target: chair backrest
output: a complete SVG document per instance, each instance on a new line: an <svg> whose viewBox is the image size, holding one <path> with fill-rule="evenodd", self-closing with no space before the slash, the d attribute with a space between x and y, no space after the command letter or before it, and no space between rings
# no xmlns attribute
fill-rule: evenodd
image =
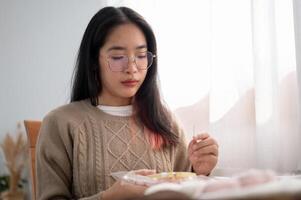
<svg viewBox="0 0 301 200"><path fill-rule="evenodd" d="M35 198L36 194L36 188L35 169L35 149L38 136L41 125L41 121L36 121L24 120L24 123L28 139L30 159L31 161L31 180L32 186L32 199L37 199Z"/></svg>

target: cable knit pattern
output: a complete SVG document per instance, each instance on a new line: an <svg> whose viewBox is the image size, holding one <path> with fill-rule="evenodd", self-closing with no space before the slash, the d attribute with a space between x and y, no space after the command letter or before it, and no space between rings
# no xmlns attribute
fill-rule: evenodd
<svg viewBox="0 0 301 200"><path fill-rule="evenodd" d="M88 182L86 172L87 174L87 170L89 170L87 167L88 162L87 158L88 152L88 147L87 143L86 132L83 132L83 130L81 128L80 131L78 135L79 141L78 139L79 143L77 144L78 152L78 159L77 161L79 168L78 174L79 180L82 184L80 186L78 193L86 194L87 192L87 184Z"/></svg>
<svg viewBox="0 0 301 200"><path fill-rule="evenodd" d="M93 192L97 192L98 188L102 188L101 186L105 185L104 184L104 176L102 175L104 171L101 163L101 159L99 158L103 157L103 154L102 148L101 148L103 145L100 138L100 134L96 134L101 132L98 130L97 123L94 119L90 117L91 123L92 121L93 132L93 136L95 144L95 166L93 170L95 170L95 191ZM96 156L98 155L102 155L102 156ZM99 170L96 170L97 169Z"/></svg>
<svg viewBox="0 0 301 200"><path fill-rule="evenodd" d="M36 159L37 171L37 199L83 199L88 200L101 199L102 192L114 184L115 181L111 175L112 172L123 171L128 171L142 169L155 169L159 172L175 170L180 171L186 171L190 170L190 165L188 161L184 137L179 130L178 132L181 144L176 147L172 146L159 150L152 150L145 137L144 132L143 124L135 124L134 129L131 117L120 117L107 114L90 104L86 99L85 101L75 102L59 108L48 114L43 121L37 145Z"/></svg>

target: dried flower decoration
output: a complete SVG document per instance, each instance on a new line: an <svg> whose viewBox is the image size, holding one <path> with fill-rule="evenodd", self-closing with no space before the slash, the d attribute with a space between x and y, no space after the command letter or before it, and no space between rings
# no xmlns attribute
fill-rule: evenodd
<svg viewBox="0 0 301 200"><path fill-rule="evenodd" d="M24 140L24 135L21 129L21 125L22 124L18 123L17 128L17 134L15 140L8 132L6 135L3 141L0 145L2 149L5 160L5 163L8 170L10 174L9 185L9 191L1 196L5 199L13 199L8 197L20 193L18 190L18 185L21 178L21 174L24 167L27 162L27 142L25 138Z"/></svg>

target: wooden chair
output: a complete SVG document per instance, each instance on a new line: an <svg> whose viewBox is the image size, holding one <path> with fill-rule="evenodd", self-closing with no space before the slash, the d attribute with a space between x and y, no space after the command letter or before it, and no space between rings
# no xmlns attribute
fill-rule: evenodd
<svg viewBox="0 0 301 200"><path fill-rule="evenodd" d="M29 149L30 158L31 162L31 171L32 195L32 199L37 199L35 198L36 194L36 189L35 170L35 149L38 136L41 125L41 121L34 121L24 120L24 123L28 139Z"/></svg>

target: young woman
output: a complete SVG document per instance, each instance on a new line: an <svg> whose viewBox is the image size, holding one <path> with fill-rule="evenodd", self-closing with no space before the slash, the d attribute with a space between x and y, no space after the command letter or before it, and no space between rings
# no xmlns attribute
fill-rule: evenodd
<svg viewBox="0 0 301 200"><path fill-rule="evenodd" d="M138 173L146 175L156 172L173 171L193 171L199 174L208 175L217 163L218 147L216 141L207 134L201 134L196 137L186 146L184 135L180 130L172 116L163 104L159 94L157 78L157 54L155 37L152 30L145 20L137 12L125 7L118 8L107 7L100 10L91 20L84 34L79 51L74 77L71 99L71 103L56 109L48 114L43 121L38 141L36 162L37 192L37 199L126 199L135 198L143 195L145 187L121 182L113 179L111 172L138 170Z"/></svg>

